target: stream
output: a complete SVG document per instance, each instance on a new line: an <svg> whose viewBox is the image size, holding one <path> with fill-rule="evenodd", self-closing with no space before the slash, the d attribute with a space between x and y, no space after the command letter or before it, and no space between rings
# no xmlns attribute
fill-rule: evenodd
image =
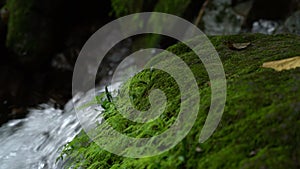
<svg viewBox="0 0 300 169"><path fill-rule="evenodd" d="M82 129L81 124L82 123L94 124L94 122L99 122L99 115L103 110L101 106L97 104L89 105L80 111L84 111L84 116L77 116L74 107L78 108L83 105L90 103L93 99L91 93L95 91L95 95L99 95L105 91L104 87L110 76L106 76L95 90L91 90L85 93L79 92L70 100L65 104L64 109L55 108L54 104L42 104L34 108L28 109L29 113L25 118L12 120L4 124L0 128L0 143L1 147L0 152L0 169L62 169L64 165L64 161L59 160L56 162L57 157L59 156L64 145L72 140ZM145 57L141 58L127 57L125 62L120 63L115 73L116 74L112 84L108 86L109 91L111 91L114 97L114 93L119 87L124 77L128 78L134 74L131 65L145 64ZM150 54L155 56L155 52ZM78 117L80 118L81 123L79 122Z"/></svg>
<svg viewBox="0 0 300 169"><path fill-rule="evenodd" d="M76 118L73 108L72 101L69 101L65 106L64 110L56 109L51 104L41 104L38 108L30 109L26 118L22 119L12 120L5 124L0 129L0 142L1 146L0 153L0 169L47 169L62 168L62 164L55 162L59 154L59 148L74 138L76 134L80 131L81 127Z"/></svg>
<svg viewBox="0 0 300 169"><path fill-rule="evenodd" d="M47 104L42 104L35 108L29 109L29 113L26 118L22 119L11 120L0 128L0 142L1 146L0 153L0 169L59 169L63 168L64 162L60 160L56 161L64 145L69 142L79 133L82 128L74 109L74 104L78 105L82 105L91 101L91 90L85 94L79 93L72 98L65 106L64 109L58 109L53 106L55 105ZM103 110L100 105L93 105L95 106L90 106L85 109L91 116L87 117L87 119L92 121L97 120L96 118L101 112ZM96 89L97 94L104 92L104 89ZM118 87L118 82L117 85L108 86L112 89Z"/></svg>
<svg viewBox="0 0 300 169"><path fill-rule="evenodd" d="M96 104L84 108L86 118L79 121L74 108L89 103L93 100L91 93L95 91L95 95L99 95L105 91L104 87L91 90L86 93L79 93L72 98L64 107L64 109L58 109L53 106L55 105L47 104L42 104L35 108L29 109L29 113L26 118L12 120L0 127L0 143L1 147L0 152L0 169L62 169L65 161L56 160L58 156L59 156L64 145L72 140L82 129L81 124L86 119L91 124L99 120L98 116L103 110L101 106ZM108 87L110 92L118 89L121 83L117 81Z"/></svg>

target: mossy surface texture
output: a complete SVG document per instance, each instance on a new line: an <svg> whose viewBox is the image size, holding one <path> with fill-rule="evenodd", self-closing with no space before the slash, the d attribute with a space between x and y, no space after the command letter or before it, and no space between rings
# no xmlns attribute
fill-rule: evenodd
<svg viewBox="0 0 300 169"><path fill-rule="evenodd" d="M70 161L66 167L99 168L150 168L167 168L232 169L236 168L251 169L293 169L300 168L300 68L282 71L278 71L261 67L264 62L282 59L300 55L300 37L293 35L276 35L272 36L257 34L246 35L224 36L209 37L218 52L225 70L227 81L227 100L224 113L220 123L213 135L205 142L201 144L198 141L201 129L205 121L210 104L210 83L204 67L192 51L181 43L167 49L182 58L190 67L197 81L201 96L200 109L196 122L187 136L176 146L170 150L157 156L137 159L120 157L103 150L88 138L84 132L80 133L75 139L66 146L63 152ZM132 102L139 109L147 109L149 102L147 98L150 88L160 88L167 93L168 101L166 111L156 120L147 124L137 124L123 118L116 110L113 103L107 101L102 103L105 109L104 118L117 130L132 137L149 137L159 134L170 126L174 121L178 112L179 93L177 85L171 77L165 76L163 72L157 70L153 71L146 70L133 77L130 85ZM233 50L228 48L228 43L240 43L242 42L251 42L250 46L242 50ZM114 100L122 102L117 96ZM131 103L124 103L126 110L126 105Z"/></svg>

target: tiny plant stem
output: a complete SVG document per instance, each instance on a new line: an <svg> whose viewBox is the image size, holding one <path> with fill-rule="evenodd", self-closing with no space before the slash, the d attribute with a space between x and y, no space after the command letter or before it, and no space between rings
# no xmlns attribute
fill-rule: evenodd
<svg viewBox="0 0 300 169"><path fill-rule="evenodd" d="M205 10L207 5L208 5L208 4L210 0L205 0L205 1L202 6L199 12L195 22L193 23L198 27L200 23Z"/></svg>
<svg viewBox="0 0 300 169"><path fill-rule="evenodd" d="M105 86L105 90L106 96L109 102L112 102L112 97L108 90L107 86Z"/></svg>

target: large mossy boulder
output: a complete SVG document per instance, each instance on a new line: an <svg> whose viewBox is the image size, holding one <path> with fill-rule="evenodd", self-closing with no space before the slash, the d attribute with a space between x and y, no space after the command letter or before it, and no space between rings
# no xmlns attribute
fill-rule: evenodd
<svg viewBox="0 0 300 169"><path fill-rule="evenodd" d="M36 64L42 61L47 59L53 53L58 44L62 43L55 37L59 37L62 30L61 24L59 18L62 18L61 14L62 2L58 0L45 0L41 1L37 0L22 1L18 0L7 0L6 7L9 13L8 28L7 36L6 41L6 45L8 49L13 52L19 62L23 64L28 64L32 65L33 61Z"/></svg>
<svg viewBox="0 0 300 169"><path fill-rule="evenodd" d="M206 119L206 115L210 106L210 83L204 67L191 50L181 43L167 49L179 56L189 65L197 80L201 97L200 110L195 124L187 136L176 146L169 151L157 156L139 159L120 157L103 150L96 144L89 139L83 131L63 149L63 154L69 159L66 167L99 168L167 168L232 169L236 168L251 169L261 168L268 169L281 169L285 168L296 169L300 167L300 88L300 68L280 71L262 67L264 62L288 58L300 55L300 37L293 35L272 35L252 34L248 35L222 36L209 37L218 52L225 70L227 81L227 100L225 110L221 121L213 135L205 142L201 144L198 141L200 131ZM104 118L117 130L132 137L147 137L159 134L163 131L167 130L174 121L179 104L173 99L171 105L157 122L142 124L132 123L122 117L114 107L114 102L101 102L104 109ZM150 72L154 82L153 88L160 88L165 91L170 91L171 98L177 98L180 93L176 92L177 85L169 85L175 81L168 81L161 71L154 71L146 70L134 76L130 85L139 87L137 88L132 87L131 97L136 106L142 109L149 106L147 91L153 89L148 87ZM250 41L251 45L241 50L232 49L232 43L241 43ZM118 95L114 100L118 101Z"/></svg>

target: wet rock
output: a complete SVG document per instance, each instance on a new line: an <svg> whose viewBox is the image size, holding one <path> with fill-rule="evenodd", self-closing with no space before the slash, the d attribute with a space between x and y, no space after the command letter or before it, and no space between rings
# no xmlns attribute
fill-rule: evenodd
<svg viewBox="0 0 300 169"><path fill-rule="evenodd" d="M300 10L297 11L292 15L288 18L287 19L284 24L284 26L288 31L288 32L300 35Z"/></svg>
<svg viewBox="0 0 300 169"><path fill-rule="evenodd" d="M70 71L59 70L54 68L49 67L45 67L45 70L41 70L41 72L35 72L29 71L18 64L8 60L3 60L0 64L0 119L0 125L10 119L20 118L24 117L27 113L26 108L50 101L57 105L57 107L61 107L63 105L68 101L71 96L71 88L72 72Z"/></svg>
<svg viewBox="0 0 300 169"><path fill-rule="evenodd" d="M9 16L9 12L7 8L6 7L2 7L0 10L0 17L3 23L7 24Z"/></svg>
<svg viewBox="0 0 300 169"><path fill-rule="evenodd" d="M264 20L260 19L259 21L255 21L252 26L251 32L256 33L270 34L274 34L277 30L278 26L279 28L279 23L275 21L268 20Z"/></svg>
<svg viewBox="0 0 300 169"><path fill-rule="evenodd" d="M295 11L299 3L298 0L254 0L251 8L247 16L243 26L246 29L250 29L251 31L252 25L253 23L261 19L266 20L283 20L293 13L293 11Z"/></svg>
<svg viewBox="0 0 300 169"><path fill-rule="evenodd" d="M214 0L216 1L211 1L210 5L207 7L204 16L203 15L204 29L205 33L209 35L215 35L232 34L236 34L240 32L241 31L241 27L244 18L241 16L236 14L233 8L230 8L231 1L229 0Z"/></svg>
<svg viewBox="0 0 300 169"><path fill-rule="evenodd" d="M25 91L22 88L22 81L24 80L23 75L22 73L15 69L5 66L1 65L0 70L0 101L0 125L5 122L9 119L13 118L17 118L24 117L25 113L22 109L18 109L27 101L22 100ZM16 105L20 105L21 106L16 106Z"/></svg>

